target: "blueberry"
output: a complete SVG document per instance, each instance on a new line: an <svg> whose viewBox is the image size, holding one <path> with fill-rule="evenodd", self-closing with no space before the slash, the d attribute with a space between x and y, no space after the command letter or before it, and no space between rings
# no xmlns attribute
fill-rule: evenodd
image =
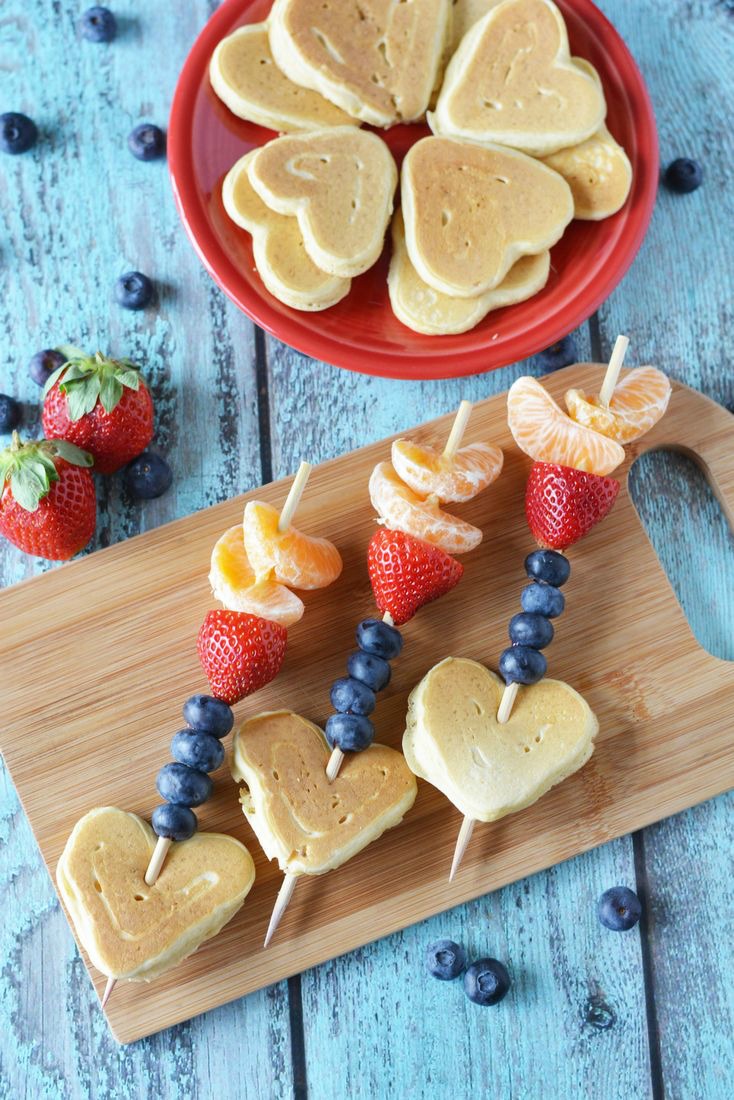
<svg viewBox="0 0 734 1100"><path fill-rule="evenodd" d="M599 921L607 928L614 931L625 931L634 927L639 921L642 911L640 900L634 892L626 887L618 886L604 891L597 904L597 913Z"/></svg>
<svg viewBox="0 0 734 1100"><path fill-rule="evenodd" d="M548 618L555 618L563 612L565 605L565 599L561 591L556 587L543 583L534 582L523 589L520 600L523 611L541 614Z"/></svg>
<svg viewBox="0 0 734 1100"><path fill-rule="evenodd" d="M13 431L20 424L22 417L22 409L20 404L12 397L8 395L0 393L0 433L8 433Z"/></svg>
<svg viewBox="0 0 734 1100"><path fill-rule="evenodd" d="M376 704L375 693L370 688L360 681L351 677L336 679L331 690L330 697L332 705L336 711L343 713L350 712L357 715L370 715L374 709Z"/></svg>
<svg viewBox="0 0 734 1100"><path fill-rule="evenodd" d="M17 112L8 112L0 115L0 149L7 154L16 155L26 152L36 143L38 136L38 131L35 123L27 115Z"/></svg>
<svg viewBox="0 0 734 1100"><path fill-rule="evenodd" d="M466 963L466 955L463 947L448 939L440 939L429 946L426 952L426 963L429 973L434 977L443 981L455 979L462 971Z"/></svg>
<svg viewBox="0 0 734 1100"><path fill-rule="evenodd" d="M542 549L533 552L525 558L525 569L527 574L531 579L543 581L555 587L562 587L569 578L571 569L568 559L563 555L553 550Z"/></svg>
<svg viewBox="0 0 734 1100"><path fill-rule="evenodd" d="M484 958L473 963L468 967L464 976L464 990L466 995L473 1003L484 1006L496 1005L507 995L511 985L510 976L506 968L499 960L491 958Z"/></svg>
<svg viewBox="0 0 734 1100"><path fill-rule="evenodd" d="M232 729L234 722L234 715L231 708L224 702L215 697L203 694L196 694L186 701L183 708L183 717L191 728L209 733L219 739L224 738Z"/></svg>
<svg viewBox="0 0 734 1100"><path fill-rule="evenodd" d="M175 760L192 768L205 772L212 772L220 767L224 759L225 751L221 741L211 734L202 731L187 729L176 733L171 742L171 754Z"/></svg>
<svg viewBox="0 0 734 1100"><path fill-rule="evenodd" d="M547 661L543 654L536 649L523 645L515 645L504 650L499 659L499 671L507 683L518 683L522 685L531 685L541 680L547 671Z"/></svg>
<svg viewBox="0 0 734 1100"><path fill-rule="evenodd" d="M44 386L51 374L66 362L65 355L54 349L45 349L35 353L29 361L28 370L30 377L40 386Z"/></svg>
<svg viewBox="0 0 734 1100"><path fill-rule="evenodd" d="M545 648L553 640L554 630L552 624L545 616L537 613L521 612L511 618L508 631L510 640L514 645L529 646L537 650Z"/></svg>
<svg viewBox="0 0 734 1100"><path fill-rule="evenodd" d="M135 499L148 500L157 498L167 491L172 484L173 476L170 466L161 456L149 451L144 451L129 463L124 472L123 477L125 487L129 495Z"/></svg>
<svg viewBox="0 0 734 1100"><path fill-rule="evenodd" d="M349 675L365 684L375 692L382 691L388 684L391 677L391 669L389 663L382 658L366 652L359 650L350 655L347 662L347 668Z"/></svg>
<svg viewBox="0 0 734 1100"><path fill-rule="evenodd" d="M402 650L403 640L399 630L383 621L375 619L365 619L357 626L356 640L359 647L367 653L388 660L396 658Z"/></svg>
<svg viewBox="0 0 734 1100"><path fill-rule="evenodd" d="M151 123L142 123L135 127L128 136L128 147L133 156L142 161L148 161L164 156L166 143L164 132L157 126Z"/></svg>
<svg viewBox="0 0 734 1100"><path fill-rule="evenodd" d="M159 770L156 782L156 786L159 793L164 799L177 805L190 806L197 806L205 802L210 796L213 784L209 776L202 772L180 763L170 763L165 765Z"/></svg>
<svg viewBox="0 0 734 1100"><path fill-rule="evenodd" d="M563 368L576 362L577 360L575 338L571 335L567 335L562 339L541 352L537 358L542 369L547 372Z"/></svg>
<svg viewBox="0 0 734 1100"><path fill-rule="evenodd" d="M191 809L185 806L166 803L156 807L153 812L151 820L154 831L160 837L166 837L173 840L181 841L189 839L196 832L198 823L196 816Z"/></svg>
<svg viewBox="0 0 734 1100"><path fill-rule="evenodd" d="M374 727L369 718L361 715L340 713L331 716L327 721L325 731L327 739L332 748L337 747L344 752L353 752L362 751L370 746L374 738Z"/></svg>
<svg viewBox="0 0 734 1100"><path fill-rule="evenodd" d="M108 9L102 6L93 6L86 10L81 17L79 24L80 33L88 41L99 43L105 43L113 40L117 31L117 24L114 14Z"/></svg>
<svg viewBox="0 0 734 1100"><path fill-rule="evenodd" d="M679 193L689 193L699 188L703 181L703 168L696 160L688 158L678 158L671 162L666 169L664 177L666 184L670 189Z"/></svg>
<svg viewBox="0 0 734 1100"><path fill-rule="evenodd" d="M140 272L132 271L126 273L119 277L115 284L114 292L117 303L125 309L136 311L146 308L152 301L154 294L154 286L149 277Z"/></svg>

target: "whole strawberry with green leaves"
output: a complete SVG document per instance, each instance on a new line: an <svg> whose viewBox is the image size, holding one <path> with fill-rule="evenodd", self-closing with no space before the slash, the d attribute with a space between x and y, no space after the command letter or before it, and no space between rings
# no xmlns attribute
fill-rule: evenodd
<svg viewBox="0 0 734 1100"><path fill-rule="evenodd" d="M94 535L96 521L96 500L94 483L89 468L93 463L92 456L65 440L44 440L22 443L17 433L13 433L12 444L0 452L0 534L26 553L51 560L68 560L83 548Z"/></svg>
<svg viewBox="0 0 734 1100"><path fill-rule="evenodd" d="M45 387L42 423L46 438L65 439L89 452L94 457L96 473L112 474L146 449L153 436L154 409L150 393L137 367L127 359L117 360L109 358L98 352L92 357L77 349L69 349L69 359L49 377Z"/></svg>

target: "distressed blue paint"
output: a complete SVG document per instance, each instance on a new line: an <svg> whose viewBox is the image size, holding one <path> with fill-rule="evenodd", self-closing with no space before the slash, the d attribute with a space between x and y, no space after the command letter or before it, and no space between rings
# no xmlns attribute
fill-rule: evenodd
<svg viewBox="0 0 734 1100"><path fill-rule="evenodd" d="M302 978L304 1065L298 1057L300 1000L284 983L121 1051L110 1039L11 784L0 769L0 1097L291 1096L304 1068L312 1097L592 1097L661 1095L714 1100L732 1095L732 970L731 799L721 798L562 865L307 973ZM0 388L22 397L32 431L38 391L25 375L25 361L37 347L70 339L128 354L145 363L156 384L158 444L177 472L170 494L145 506L127 506L114 479L103 488L97 546L123 538L259 483L271 460L274 476L293 471L302 452L318 461L445 411L462 397L477 398L502 390L534 361L463 382L401 383L349 375L296 355L270 339L258 374L252 328L208 281L178 226L163 164L139 164L125 150L125 136L137 120L165 121L177 71L213 3L147 4L137 0L116 6L121 35L111 48L77 43L73 24L83 6L67 0L5 0L0 10L0 110L24 109L39 121L45 138L34 153L2 162L0 178ZM649 82L660 125L662 159L689 153L705 160L707 185L685 200L662 192L647 241L626 281L578 336L580 358L607 354L619 329L633 333L635 358L658 362L677 377L734 406L730 361L732 269L725 226L732 224L730 103L723 84L734 68L731 6L714 0L605 0L602 6L625 35ZM633 470L632 492L700 641L723 658L734 659L731 536L712 501L680 459L651 456ZM508 960L516 982L511 997L497 1010L475 1009L459 990L424 978L420 968L424 944L440 935L462 938L473 954L493 952ZM636 885L648 898L646 926L622 937L602 932L593 915L593 898L616 881ZM111 282L129 266L151 273L163 289L158 307L141 315L124 313L111 304ZM43 568L5 545L0 546L0 581L6 585ZM260 453L258 383L267 381L272 436ZM624 563L615 563L614 583L624 583Z"/></svg>

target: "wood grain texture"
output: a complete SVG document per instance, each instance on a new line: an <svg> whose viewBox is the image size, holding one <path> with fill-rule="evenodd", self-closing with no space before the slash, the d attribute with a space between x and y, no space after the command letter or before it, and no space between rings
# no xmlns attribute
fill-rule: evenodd
<svg viewBox="0 0 734 1100"><path fill-rule="evenodd" d="M232 999L465 899L471 898L724 790L734 778L728 719L734 667L709 656L696 644L626 495L604 524L604 539L588 537L574 562L570 607L553 648L551 670L579 688L599 717L601 729L593 759L581 772L511 821L480 828L453 885L446 878L457 826L455 811L434 788L422 784L418 801L404 823L331 876L304 880L267 953L259 947L281 875L255 852L258 878L244 908L217 938L152 986L125 984L106 1008L115 1035L125 1042ZM0 696L6 726L0 744L48 866L53 869L74 822L91 806L116 803L147 816L155 800L151 781L161 754L149 731L175 727L182 679L194 686L202 680L192 642L211 597L206 573L213 541L242 514L243 497L196 514L4 592L0 606L7 628L0 652L7 679ZM487 439L503 447L506 456L502 479L461 511L484 529L499 514L503 527L466 561L465 579L450 599L426 609L405 632L407 645L377 717L379 740L399 746L404 728L407 694L427 668L444 654L469 655L491 664L518 596L522 558L529 548L522 497L529 461L514 448L507 426L504 394L476 404L467 439ZM390 451L385 441L319 466L298 509L301 526L338 542L345 570L331 591L311 597L305 619L289 631L290 653L277 679L239 709L241 716L286 705L319 722L328 714L328 684L340 672L357 620L373 606L363 561L374 522L366 488L371 468ZM665 419L628 453L671 443L701 456L714 471L722 498L734 506L734 466L729 459L734 419L706 397L676 385ZM220 773L212 799L200 812L202 827L249 838L232 782ZM556 398L570 385L594 392L602 382L602 365L559 371L547 381ZM611 543L627 565L625 590L613 593L596 585ZM450 415L408 433L417 439L443 440L452 424ZM135 691L144 669L156 668L156 690L143 707ZM45 695L31 700L35 671L31 655L45 667ZM255 495L282 504L288 485L274 482ZM96 658L105 648L111 622L116 644L103 665ZM60 651L63 638L69 644L69 663L50 656ZM148 790L140 781L138 768L152 777ZM53 774L55 799L48 799L48 774ZM309 635L320 638L318 651L305 643ZM667 642L664 659L657 641L661 631ZM578 652L589 656L580 670Z"/></svg>
<svg viewBox="0 0 734 1100"><path fill-rule="evenodd" d="M542 1014L545 1064L525 1028L524 1001L507 1001L508 1011L464 1013L465 1029L454 1028L445 986L408 988L434 929L485 949L485 910L473 904L339 960L303 976L307 1038L291 1033L298 1071L294 1079L288 1055L288 1004L284 984L120 1051L112 1043L11 784L0 782L0 884L3 912L0 945L0 1096L264 1096L304 1095L304 1065L312 1096L364 1094L361 1079L379 1080L385 1049L395 1095L469 1097L477 1066L506 1049L514 1070L492 1094L519 1100L542 1094L593 1095L577 1082L599 1081L598 1096L647 1095L728 1100L732 1093L731 956L732 879L725 828L731 820L730 803L720 798L644 831L644 848L625 837L555 869L553 902L566 936ZM40 346L75 337L148 358L156 368L160 448L173 462L177 479L170 495L143 507L128 504L115 481L101 497L100 546L231 495L268 477L269 438L259 454L257 429L272 405L275 458L281 475L294 470L302 442L329 456L454 407L461 397L499 392L516 373L538 372L532 361L487 377L438 385L386 383L344 374L271 348L272 393L258 392L251 328L208 282L177 223L163 165L139 165L124 150L124 138L135 121L165 118L179 66L216 0L179 5L129 3L115 8L122 31L113 48L77 45L73 25L82 7L67 0L5 0L0 7L1 109L25 109L44 125L47 140L32 154L3 162L0 184L0 325L5 352L0 364L0 389L22 396L31 430L38 392L25 373L25 360ZM724 227L732 222L732 132L729 121L734 50L731 4L715 0L600 0L640 63L652 93L660 131L662 162L690 153L704 160L705 188L684 199L662 190L650 234L634 267L589 329L596 359L609 351L620 328L633 334L633 361L655 361L676 376L732 406L730 358L732 275ZM724 658L734 586L730 534L701 499L686 470L678 477L665 456L649 456L633 470L632 489L700 640ZM647 958L652 1077L644 1044L643 975L633 950L619 978L630 1010L587 1044L556 1041L574 1027L576 1007L563 994L590 965L606 990L614 952L635 942ZM653 915L644 929L598 941L592 924L580 935L568 931L585 912L576 887L636 881ZM548 929L547 874L537 875L521 884L537 917L532 926L510 918L505 925L509 959L522 955L541 977ZM131 265L147 270L168 287L155 311L126 315L110 303L113 277ZM0 584L48 569L0 543ZM599 1080L596 1053L602 1043L612 1054L609 1084ZM336 996L355 1029L336 1028L327 998ZM426 1044L457 1071L426 1070ZM488 899L511 915L512 886ZM298 983L292 983L291 1018L299 1032ZM584 337L578 357L590 357Z"/></svg>

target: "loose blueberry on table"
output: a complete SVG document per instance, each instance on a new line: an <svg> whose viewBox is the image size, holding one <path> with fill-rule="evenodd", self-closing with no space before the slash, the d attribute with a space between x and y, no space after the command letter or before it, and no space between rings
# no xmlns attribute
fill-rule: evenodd
<svg viewBox="0 0 734 1100"><path fill-rule="evenodd" d="M0 433L7 433L11 432L19 426L22 419L22 409L20 404L16 399L9 395L0 393Z"/></svg>
<svg viewBox="0 0 734 1100"><path fill-rule="evenodd" d="M173 480L173 474L169 465L162 457L152 452L146 451L139 455L126 467L123 477L125 488L132 499L147 500L158 498L170 488Z"/></svg>
<svg viewBox="0 0 734 1100"><path fill-rule="evenodd" d="M30 360L28 366L28 372L32 380L41 387L45 386L52 374L66 363L66 356L56 349L45 349L35 353Z"/></svg>
<svg viewBox="0 0 734 1100"><path fill-rule="evenodd" d="M699 162L690 158L677 158L668 165L664 178L667 185L670 189L679 193L690 193L698 189L703 181L703 169Z"/></svg>
<svg viewBox="0 0 734 1100"><path fill-rule="evenodd" d="M466 964L466 954L463 947L450 939L440 939L429 946L426 952L426 965L429 973L434 977L442 981L453 980L463 971Z"/></svg>
<svg viewBox="0 0 734 1100"><path fill-rule="evenodd" d="M642 907L639 899L635 893L627 887L617 886L604 892L597 903L597 913L599 921L607 928L613 931L627 931L634 927L641 917Z"/></svg>
<svg viewBox="0 0 734 1100"><path fill-rule="evenodd" d="M506 968L499 960L492 958L485 958L472 963L467 969L464 976L464 990L469 1000L476 1004L483 1006L491 1006L500 1002L508 994L511 984L510 976Z"/></svg>
<svg viewBox="0 0 734 1100"><path fill-rule="evenodd" d="M162 157L165 153L166 144L164 132L157 126L151 123L141 123L132 130L128 137L128 147L133 156L142 161L148 161Z"/></svg>
<svg viewBox="0 0 734 1100"><path fill-rule="evenodd" d="M7 154L14 155L22 154L34 146L38 137L38 131L35 123L25 114L18 112L8 112L0 115L0 149Z"/></svg>
<svg viewBox="0 0 734 1100"><path fill-rule="evenodd" d="M142 310L152 302L154 295L154 285L149 277L139 271L130 271L119 277L115 284L114 292L116 301L121 307L134 311Z"/></svg>
<svg viewBox="0 0 734 1100"><path fill-rule="evenodd" d="M573 335L568 335L538 354L537 358L540 366L544 372L549 372L569 366L577 361L575 341Z"/></svg>
<svg viewBox="0 0 734 1100"><path fill-rule="evenodd" d="M117 24L114 14L104 6L93 6L85 11L80 20L79 27L82 37L91 42L100 43L106 43L113 40L117 31Z"/></svg>

